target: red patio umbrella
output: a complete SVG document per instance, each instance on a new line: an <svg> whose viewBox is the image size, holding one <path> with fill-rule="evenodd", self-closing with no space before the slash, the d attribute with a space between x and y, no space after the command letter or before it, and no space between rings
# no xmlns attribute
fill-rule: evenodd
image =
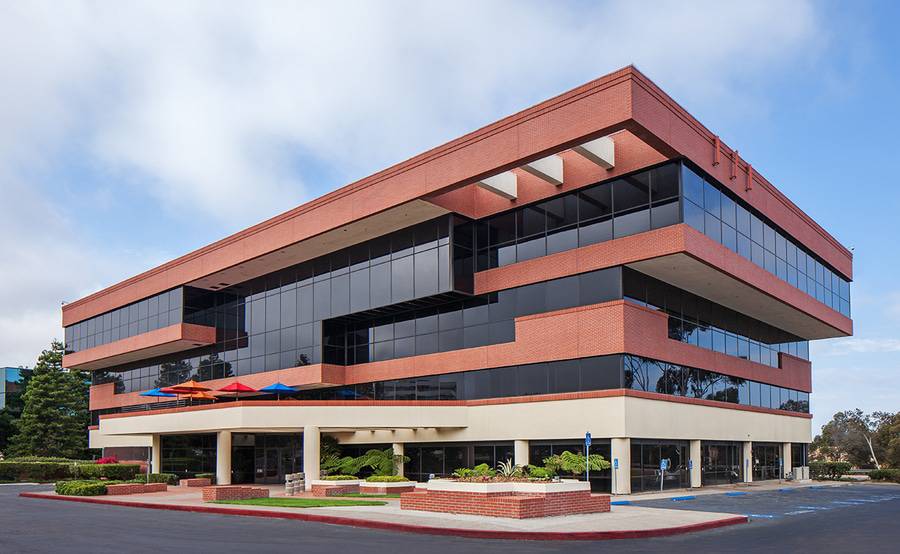
<svg viewBox="0 0 900 554"><path fill-rule="evenodd" d="M255 393L259 391L242 383L238 381L235 381L227 385L216 390L219 392L233 393L236 401L240 394Z"/></svg>

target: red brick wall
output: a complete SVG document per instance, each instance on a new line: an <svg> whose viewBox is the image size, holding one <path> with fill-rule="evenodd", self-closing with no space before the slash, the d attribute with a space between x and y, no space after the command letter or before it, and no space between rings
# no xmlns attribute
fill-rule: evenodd
<svg viewBox="0 0 900 554"><path fill-rule="evenodd" d="M379 495L392 494L398 494L407 492L411 492L415 490L415 482L410 482L408 486L398 487L387 487L382 484L374 483L360 484L359 491L364 494L375 494Z"/></svg>
<svg viewBox="0 0 900 554"><path fill-rule="evenodd" d="M225 485L227 486L210 486L202 488L202 497L204 502L218 501L223 500L238 500L254 498L265 498L269 496L269 489L260 487L238 486Z"/></svg>
<svg viewBox="0 0 900 554"><path fill-rule="evenodd" d="M320 497L335 496L345 494L360 493L360 488L358 484L346 485L332 485L312 484L311 491L314 496Z"/></svg>
<svg viewBox="0 0 900 554"><path fill-rule="evenodd" d="M142 484L137 483L133 484L125 484L107 485L107 495L125 495L146 493L159 492L163 492L167 490L167 483L154 483Z"/></svg>
<svg viewBox="0 0 900 554"><path fill-rule="evenodd" d="M181 479L179 482L179 486L194 487L207 487L211 485L211 479L207 478L192 478L190 479Z"/></svg>
<svg viewBox="0 0 900 554"><path fill-rule="evenodd" d="M401 493L401 509L520 519L590 513L610 512L610 497L606 495L592 496L589 491L577 491L540 494L529 494L509 492L487 493L448 491L427 491Z"/></svg>

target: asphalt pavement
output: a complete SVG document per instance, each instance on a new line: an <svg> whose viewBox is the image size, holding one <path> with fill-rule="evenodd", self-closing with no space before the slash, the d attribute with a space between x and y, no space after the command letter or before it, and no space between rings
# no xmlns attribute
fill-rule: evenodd
<svg viewBox="0 0 900 554"><path fill-rule="evenodd" d="M749 514L752 520L747 524L691 534L652 539L587 542L557 542L488 540L409 534L306 522L221 515L186 513L24 498L17 497L19 492L49 490L46 486L0 485L0 553L158 553L162 552L223 553L272 551L376 553L419 552L437 553L498 552L556 552L561 550L635 552L886 552L895 551L900 537L900 486L852 485L835 489L812 489L790 492L754 492L738 496L708 495L689 500L640 500L637 505Z"/></svg>

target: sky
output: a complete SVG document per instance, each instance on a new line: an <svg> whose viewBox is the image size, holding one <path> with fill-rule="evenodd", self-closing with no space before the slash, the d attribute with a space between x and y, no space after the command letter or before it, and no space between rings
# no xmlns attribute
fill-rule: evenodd
<svg viewBox="0 0 900 554"><path fill-rule="evenodd" d="M627 1L281 2L45 2L38 0L0 4L0 366L30 365L54 337L61 337L60 305L120 281L477 128L626 65L636 65L854 253L854 282L851 288L855 337L813 343L814 431L840 409L900 410L900 257L898 253L900 194L895 176L900 122L900 41L894 28L900 12L897 2L766 1L742 2Z"/></svg>

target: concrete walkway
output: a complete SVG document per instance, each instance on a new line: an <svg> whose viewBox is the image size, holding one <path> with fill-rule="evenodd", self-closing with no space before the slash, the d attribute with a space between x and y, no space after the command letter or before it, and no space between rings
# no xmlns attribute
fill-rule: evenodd
<svg viewBox="0 0 900 554"><path fill-rule="evenodd" d="M357 506L310 508L289 508L203 503L200 488L170 487L169 491L136 495L85 497L59 496L52 492L42 493L22 493L26 497L51 499L157 509L210 512L214 513L302 520L421 533L488 538L523 539L587 539L591 540L661 536L701 530L747 522L747 517L732 514L627 506L613 506L610 513L527 519L513 519L401 510L397 499L379 499L388 503L383 506ZM282 496L276 488L271 496Z"/></svg>

